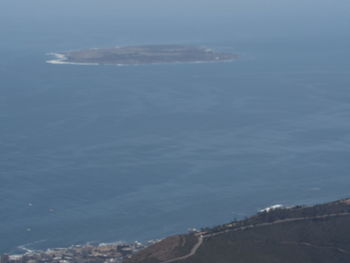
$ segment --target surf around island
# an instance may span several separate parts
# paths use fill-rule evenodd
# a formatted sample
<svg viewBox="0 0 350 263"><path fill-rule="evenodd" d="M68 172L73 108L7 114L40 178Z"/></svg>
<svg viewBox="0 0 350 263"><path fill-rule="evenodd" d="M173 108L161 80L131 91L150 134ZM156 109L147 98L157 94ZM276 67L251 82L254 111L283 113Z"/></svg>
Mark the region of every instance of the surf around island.
<svg viewBox="0 0 350 263"><path fill-rule="evenodd" d="M58 53L49 53L48 55L53 56L53 59L45 61L49 64L56 64L95 65L116 65L120 66L127 65L166 64L181 63L202 63L215 62L232 61L237 59L237 55L229 53L217 52L206 47L178 45L148 45L146 46L131 46L107 48L66 51Z"/></svg>

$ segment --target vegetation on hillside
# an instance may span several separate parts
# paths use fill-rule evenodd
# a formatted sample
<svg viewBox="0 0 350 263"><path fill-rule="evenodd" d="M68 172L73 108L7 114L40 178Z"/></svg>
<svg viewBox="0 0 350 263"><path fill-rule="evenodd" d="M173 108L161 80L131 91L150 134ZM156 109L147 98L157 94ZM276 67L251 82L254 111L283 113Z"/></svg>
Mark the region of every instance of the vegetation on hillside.
<svg viewBox="0 0 350 263"><path fill-rule="evenodd" d="M154 263L163 262L171 259L176 258L189 253L197 241L197 238L192 234L187 235L178 235L169 237L161 241L138 253L130 259L126 260L126 263L135 263L139 262L146 263Z"/></svg>
<svg viewBox="0 0 350 263"><path fill-rule="evenodd" d="M236 221L211 228L206 228L197 234L182 235L182 246L178 245L171 248L163 241L154 246L147 248L138 255L133 258L129 263L158 263L162 262L181 263L260 263L272 263L276 262L291 263L308 263L312 262L319 263L341 263L350 262L350 199L325 204L312 206L297 206L289 208L281 208L260 212L254 216L240 221ZM201 242L194 254L189 252L197 245ZM154 257L159 254L163 257Z"/></svg>
<svg viewBox="0 0 350 263"><path fill-rule="evenodd" d="M254 216L248 218L243 220L237 221L235 220L227 224L217 226L210 228L204 228L201 230L210 233L220 232L226 230L228 230L250 225L255 225L265 223L270 223L275 221L282 220L289 218L297 218L314 217L318 216L335 214L350 213L350 201L347 199L329 203L316 205L312 206L295 206L288 208L279 208L260 212Z"/></svg>
<svg viewBox="0 0 350 263"><path fill-rule="evenodd" d="M242 231L232 231L206 239L202 246L194 256L182 261L182 263L229 263L233 262L238 263L272 263L276 262L291 263L346 263L350 262L350 216L343 216L314 220L296 221L262 227L258 227Z"/></svg>

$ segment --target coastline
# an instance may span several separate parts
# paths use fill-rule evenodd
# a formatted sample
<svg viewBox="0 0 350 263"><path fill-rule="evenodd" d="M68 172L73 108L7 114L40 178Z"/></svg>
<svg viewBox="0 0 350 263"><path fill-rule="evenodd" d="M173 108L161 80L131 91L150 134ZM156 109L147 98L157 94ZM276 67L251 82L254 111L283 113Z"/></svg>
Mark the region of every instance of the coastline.
<svg viewBox="0 0 350 263"><path fill-rule="evenodd" d="M235 59L220 60L214 61L192 61L188 62L178 61L173 62L155 63L146 63L124 64L102 63L89 63L77 62L69 61L67 57L64 54L60 53L47 53L47 55L53 56L56 58L54 59L44 61L49 64L60 65L72 65L93 66L116 66L120 67L131 66L135 66L156 65L169 65L176 64L174 65L185 64L199 64L218 63L230 63L235 61L238 57Z"/></svg>
<svg viewBox="0 0 350 263"><path fill-rule="evenodd" d="M48 53L45 55L54 56L55 58L56 59L46 60L46 63L51 64L56 64L63 65L61 64L76 65L89 65L93 66L100 65L99 63L84 63L72 62L68 61L68 59L64 54L60 53Z"/></svg>
<svg viewBox="0 0 350 263"><path fill-rule="evenodd" d="M0 254L1 258L5 258L7 263L19 263L33 261L37 262L60 263L76 262L77 260L81 263L88 263L92 262L102 263L107 261L113 263L121 263L124 259L129 258L134 254L143 249L160 241L161 240L150 240L144 243L136 241L132 242L126 242L120 241L108 243L87 243L84 245L74 245L64 248L50 248L42 250L36 250L27 248L23 245L18 248L26 252L22 253L18 253L14 254L10 253Z"/></svg>

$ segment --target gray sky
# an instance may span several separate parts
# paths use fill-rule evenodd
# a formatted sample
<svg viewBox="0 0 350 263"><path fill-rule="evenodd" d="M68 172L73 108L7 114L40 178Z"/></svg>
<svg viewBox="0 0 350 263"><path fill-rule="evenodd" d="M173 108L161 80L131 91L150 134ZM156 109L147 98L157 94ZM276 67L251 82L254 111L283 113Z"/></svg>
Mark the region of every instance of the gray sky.
<svg viewBox="0 0 350 263"><path fill-rule="evenodd" d="M1 0L1 13L13 15L18 12L29 15L43 15L48 14L57 16L64 15L74 16L77 15L83 16L98 15L116 15L131 16L137 14L157 16L168 15L202 16L219 15L257 15L292 16L296 15L307 16L311 14L318 17L323 16L345 16L349 14L350 3L346 0L339 0L335 1L327 0L229 0L217 0L213 1L205 0L194 0L190 1L186 0L122 0L48 0Z"/></svg>
<svg viewBox="0 0 350 263"><path fill-rule="evenodd" d="M218 0L213 1L205 0L104 0L0 0L0 28L16 28L18 24L28 28L48 24L65 27L70 23L74 30L74 23L97 23L101 26L110 26L110 24L127 25L139 24L140 27L148 23L157 26L161 25L170 27L182 26L186 29L195 31L199 28L207 27L211 30L223 30L229 32L246 32L250 34L277 36L291 35L302 36L334 35L338 36L347 35L350 28L350 0L344 0Z"/></svg>

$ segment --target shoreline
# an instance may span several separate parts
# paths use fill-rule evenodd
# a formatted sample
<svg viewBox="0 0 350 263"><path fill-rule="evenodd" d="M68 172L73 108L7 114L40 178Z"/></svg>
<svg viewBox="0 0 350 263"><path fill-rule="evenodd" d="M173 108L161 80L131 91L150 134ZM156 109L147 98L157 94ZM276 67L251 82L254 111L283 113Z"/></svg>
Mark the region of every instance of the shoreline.
<svg viewBox="0 0 350 263"><path fill-rule="evenodd" d="M56 59L47 60L45 61L47 64L60 65L71 65L92 66L116 66L120 67L135 66L157 65L167 65L194 64L199 64L220 63L229 63L233 62L238 58L234 59L221 60L213 61L193 61L185 62L181 61L158 63L143 63L127 64L123 64L101 63L89 63L79 62L69 61L67 57L64 54L60 53L49 53L46 55L55 56Z"/></svg>
<svg viewBox="0 0 350 263"><path fill-rule="evenodd" d="M161 240L149 240L149 241L142 243L138 241L130 242L126 242L120 241L108 243L87 243L83 245L74 245L64 248L51 248L34 250L36 249L29 249L24 246L17 247L26 253L19 253L15 254L7 253L0 254L1 258L6 260L4 262L13 263L20 263L32 261L50 263L75 263L73 262L88 263L92 262L103 263L107 261L113 263L120 263L127 258L129 258L136 253L143 249L160 241Z"/></svg>
<svg viewBox="0 0 350 263"><path fill-rule="evenodd" d="M30 246L35 244L38 242L33 242L22 245L20 245L10 251L6 252L0 252L0 255L7 255L11 257L22 256L30 254L45 253L45 252L54 251L65 250L84 247L93 247L114 246L123 245L123 246L136 244L145 246L156 243L162 240L163 239L152 239L145 241L141 242L136 240L135 241L131 241L129 242L120 240L116 241L109 242L105 242L89 241L85 243L69 245L61 247L57 247L35 248L30 248Z"/></svg>
<svg viewBox="0 0 350 263"><path fill-rule="evenodd" d="M64 54L60 53L48 53L45 55L53 56L56 58L51 60L46 60L46 63L51 64L61 64L78 65L100 65L97 63L80 63L72 62L68 61L68 59Z"/></svg>

